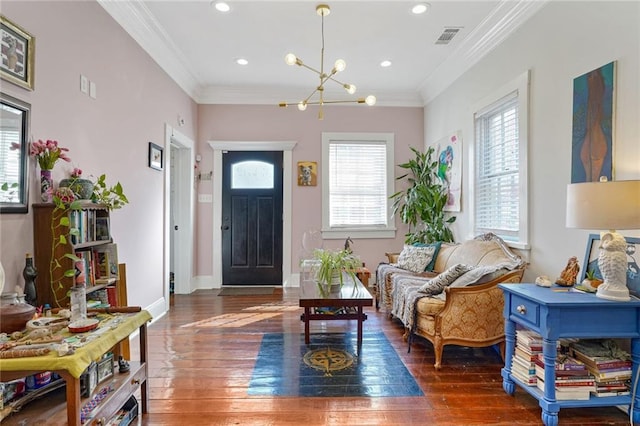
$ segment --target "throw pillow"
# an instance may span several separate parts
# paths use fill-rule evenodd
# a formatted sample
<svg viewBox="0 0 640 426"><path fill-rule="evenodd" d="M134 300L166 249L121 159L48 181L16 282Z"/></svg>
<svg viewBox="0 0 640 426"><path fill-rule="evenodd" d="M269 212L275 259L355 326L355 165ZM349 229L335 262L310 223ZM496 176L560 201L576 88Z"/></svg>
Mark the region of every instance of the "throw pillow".
<svg viewBox="0 0 640 426"><path fill-rule="evenodd" d="M434 271L433 270L435 266L437 256L441 246L442 242L437 242L433 243L415 243L412 245L419 247L434 247L434 252L431 260L425 269L425 273L426 272Z"/></svg>
<svg viewBox="0 0 640 426"><path fill-rule="evenodd" d="M423 272L432 259L435 249L434 247L420 247L405 245L398 259L398 267L408 270L415 273L419 273Z"/></svg>
<svg viewBox="0 0 640 426"><path fill-rule="evenodd" d="M457 264L444 271L434 278L428 281L421 287L419 291L428 295L435 295L441 293L444 289L444 288L452 283L459 277L475 267L462 264Z"/></svg>

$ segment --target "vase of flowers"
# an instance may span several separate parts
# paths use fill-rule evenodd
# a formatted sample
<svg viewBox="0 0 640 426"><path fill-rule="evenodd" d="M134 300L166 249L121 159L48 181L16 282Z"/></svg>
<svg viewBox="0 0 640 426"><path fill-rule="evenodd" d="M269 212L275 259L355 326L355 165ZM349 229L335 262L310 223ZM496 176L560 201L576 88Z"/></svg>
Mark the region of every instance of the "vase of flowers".
<svg viewBox="0 0 640 426"><path fill-rule="evenodd" d="M94 189L94 184L91 180L82 178L82 170L78 168L74 168L70 175L70 178L62 179L59 183L59 187L67 187L71 189L75 195L77 199L86 200L91 199Z"/></svg>
<svg viewBox="0 0 640 426"><path fill-rule="evenodd" d="M69 162L70 158L66 154L69 148L60 147L57 141L53 140L47 140L45 141L39 140L30 144L30 156L35 157L40 167L40 178L41 200L44 202L51 202L53 195L53 188L52 171L57 161L61 160Z"/></svg>

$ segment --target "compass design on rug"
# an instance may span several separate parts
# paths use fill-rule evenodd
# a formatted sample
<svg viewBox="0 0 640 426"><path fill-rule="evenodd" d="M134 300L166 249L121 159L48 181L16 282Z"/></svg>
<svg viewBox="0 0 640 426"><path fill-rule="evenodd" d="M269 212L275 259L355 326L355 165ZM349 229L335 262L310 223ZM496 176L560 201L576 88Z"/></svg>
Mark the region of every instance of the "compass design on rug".
<svg viewBox="0 0 640 426"><path fill-rule="evenodd" d="M346 369L353 365L354 361L354 356L350 353L343 350L327 347L328 348L317 349L309 351L304 355L303 360L306 365L317 370L323 371L325 376L332 376L332 372Z"/></svg>

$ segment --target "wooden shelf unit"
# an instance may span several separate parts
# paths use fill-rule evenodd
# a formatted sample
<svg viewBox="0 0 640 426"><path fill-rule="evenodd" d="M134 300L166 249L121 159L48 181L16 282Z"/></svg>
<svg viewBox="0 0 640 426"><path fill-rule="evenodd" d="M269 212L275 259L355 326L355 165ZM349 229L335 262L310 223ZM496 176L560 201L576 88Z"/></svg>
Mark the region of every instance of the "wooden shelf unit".
<svg viewBox="0 0 640 426"><path fill-rule="evenodd" d="M66 254L72 254L80 250L91 250L113 243L107 227L108 239L97 239L96 223L99 219L108 226L110 211L106 206L87 201L81 203L81 211L89 217L81 230L84 235L83 239L70 235L70 230L74 225L73 210L55 209L55 205L50 203L33 203L34 236L34 260L38 273L36 280L37 305L41 306L47 303L54 307L68 307L69 301L68 292L75 283L75 278L64 276L65 271L71 270L75 267L73 260L63 256ZM101 284L93 285L87 282L87 294L107 286L107 284ZM71 226L57 226L61 219L66 217L69 221ZM58 261L61 266L50 270L51 263ZM52 287L52 281L59 284ZM118 286L118 279L114 285Z"/></svg>

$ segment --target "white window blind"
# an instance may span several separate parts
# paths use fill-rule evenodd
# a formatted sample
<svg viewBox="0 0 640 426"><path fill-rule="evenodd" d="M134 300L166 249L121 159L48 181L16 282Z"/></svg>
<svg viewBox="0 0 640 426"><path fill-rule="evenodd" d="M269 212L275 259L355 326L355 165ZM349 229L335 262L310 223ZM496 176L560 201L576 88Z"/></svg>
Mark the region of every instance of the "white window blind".
<svg viewBox="0 0 640 426"><path fill-rule="evenodd" d="M367 142L331 141L329 147L330 227L387 226L387 191L386 178L387 162L386 155L387 149L384 142Z"/></svg>
<svg viewBox="0 0 640 426"><path fill-rule="evenodd" d="M395 223L391 216L391 202L388 197L394 190L394 135L390 133L322 133L322 156L321 171L322 193L322 235L324 239L343 239L349 237L361 239L372 238L395 238Z"/></svg>
<svg viewBox="0 0 640 426"><path fill-rule="evenodd" d="M476 114L476 136L477 146L475 190L475 224L476 232L492 232L508 240L518 240L520 225L520 178L519 113L518 92L516 91Z"/></svg>

